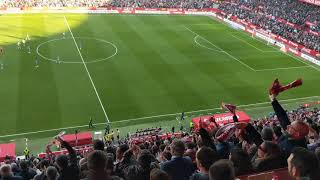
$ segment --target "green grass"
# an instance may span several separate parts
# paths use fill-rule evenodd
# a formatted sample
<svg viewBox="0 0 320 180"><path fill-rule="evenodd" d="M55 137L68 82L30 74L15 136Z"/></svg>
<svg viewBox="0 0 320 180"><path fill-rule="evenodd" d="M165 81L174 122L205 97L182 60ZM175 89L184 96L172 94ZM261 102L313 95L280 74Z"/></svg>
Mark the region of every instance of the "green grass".
<svg viewBox="0 0 320 180"><path fill-rule="evenodd" d="M279 78L284 84L302 76L304 83L302 87L283 93L280 99L292 99L319 95L320 68L281 52L276 48L229 27L208 17L197 16L131 15L83 15L65 15L82 55L100 98L110 120L115 127L131 126L175 119L175 113L217 108L222 101L242 105L268 101L267 90L274 79ZM94 89L64 18L63 14L48 15L43 13L35 15L8 15L0 16L0 46L4 47L6 53L0 60L6 66L0 73L0 117L1 121L0 140L6 140L24 137L36 138L53 136L61 128L87 125L90 116L96 117L95 123L104 123L106 119ZM28 33L31 37L31 54L26 49L18 50L16 44L18 40L24 39ZM35 50L40 44L39 53L49 59L54 60L59 56L64 63L58 64L40 57ZM58 130L41 133L6 136L8 135L41 131L51 129ZM40 66L37 70L34 66L36 58L40 60ZM67 37L61 40L63 31ZM149 118L144 117L164 115L164 116ZM93 61L109 58L100 62ZM214 110L209 110L204 113L214 112Z"/></svg>

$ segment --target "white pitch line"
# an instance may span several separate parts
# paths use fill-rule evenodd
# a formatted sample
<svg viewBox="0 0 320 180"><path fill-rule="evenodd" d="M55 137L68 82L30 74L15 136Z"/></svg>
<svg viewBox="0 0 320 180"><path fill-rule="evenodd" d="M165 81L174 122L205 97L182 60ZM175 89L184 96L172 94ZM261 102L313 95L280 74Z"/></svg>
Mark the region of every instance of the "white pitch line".
<svg viewBox="0 0 320 180"><path fill-rule="evenodd" d="M282 52L281 50L277 48L272 45L269 46L274 49L275 49L276 52L279 52L291 57L292 58L293 58L309 66L318 71L320 71L320 69L319 69L316 67L312 65L307 63L303 60L300 59L295 56L290 55L292 54ZM267 42L259 39L261 38L254 38L264 44ZM219 20L213 17L210 17L215 21L221 22ZM221 23L226 26L227 26L226 23L222 22ZM272 52L274 51L269 51Z"/></svg>
<svg viewBox="0 0 320 180"><path fill-rule="evenodd" d="M186 24L189 26L211 26L213 27L211 28L218 28L215 26L212 26L213 25L212 23L197 23L195 24ZM221 29L221 28L220 27L220 29Z"/></svg>
<svg viewBox="0 0 320 180"><path fill-rule="evenodd" d="M251 67L237 58L225 51L221 48L208 40L197 33L193 31L189 28L185 26L184 26L187 30L195 35L196 35L200 37L215 47L220 50L227 55L233 59L237 61L246 67L253 71L257 71Z"/></svg>
<svg viewBox="0 0 320 180"><path fill-rule="evenodd" d="M213 43L200 35L193 31L189 28L185 26L184 27L192 33L200 37L204 40L208 42L210 44L218 49L222 52L224 52L224 50Z"/></svg>
<svg viewBox="0 0 320 180"><path fill-rule="evenodd" d="M181 114L181 112L177 112L177 113L164 114L160 115L148 116L144 117L134 118L124 120L114 121L116 122L111 122L112 125L112 123L125 122L139 120L144 119L148 119L162 117L177 115ZM296 98L281 100L278 101L280 102L284 102L300 100L313 98L317 98L320 96L310 96L308 97ZM236 106L238 107L245 107L257 105L261 105L270 103L268 100L267 102L262 102L250 104L240 105ZM221 107L217 107L215 108L211 108L207 109L197 110L185 112L186 113L191 113L207 111L219 109L221 109Z"/></svg>
<svg viewBox="0 0 320 180"><path fill-rule="evenodd" d="M244 42L258 50L264 53L272 53L277 52L277 53L280 51L276 50L263 50L246 41L232 34L238 34L238 35L243 33L244 32L239 32L237 33L230 33L231 35L232 36L238 39L239 40ZM256 40L257 40L264 45L265 45L265 43L261 41L260 41L256 38L252 38Z"/></svg>
<svg viewBox="0 0 320 180"><path fill-rule="evenodd" d="M88 127L88 125L80 125L78 126L72 126L63 128L49 129L45 130L35 131L30 132L13 134L5 135L0 136L0 138L8 137L12 137L17 136L34 134L47 132L58 131L64 130L77 128ZM179 113L173 113L158 115L141 117L137 118L133 118L111 122L109 123L113 124L125 122L135 121L143 119L149 119L161 117L168 117L181 114L181 112L177 112ZM286 102L300 100L314 98L319 98L319 96L312 96L308 97L296 98L281 100L278 101L280 102ZM240 105L236 106L238 107L248 107L256 105L270 104L270 102L268 100L267 102L262 102L250 104ZM186 113L193 113L207 111L221 109L221 107L218 107L214 108L200 110L197 110L185 112ZM103 125L106 123L96 123L93 125ZM253 107L251 108L247 108L250 109L256 108L258 107ZM281 104L284 105L289 105L287 104Z"/></svg>
<svg viewBox="0 0 320 180"><path fill-rule="evenodd" d="M197 41L198 37L201 37L199 36L195 36L194 38L194 42L201 47L214 51L219 52L219 53L223 52L223 51L211 48L208 47L203 45Z"/></svg>
<svg viewBox="0 0 320 180"><path fill-rule="evenodd" d="M289 56L307 65L313 68L318 71L320 71L320 69L316 68L316 67L305 62L305 61L298 58L288 53L285 53L279 50L281 52L287 55L288 56Z"/></svg>
<svg viewBox="0 0 320 180"><path fill-rule="evenodd" d="M82 55L75 39L68 22L66 17L64 15L64 19L69 30L74 42L79 54L84 66L89 78L94 90L101 107L105 116L107 122L110 123L108 116L101 100L98 92L93 81L89 71Z"/></svg>
<svg viewBox="0 0 320 180"><path fill-rule="evenodd" d="M254 48L261 52L265 52L259 48L244 40L240 38L239 38L236 36L232 34L231 35L231 36L241 41Z"/></svg>
<svg viewBox="0 0 320 180"><path fill-rule="evenodd" d="M255 71L259 72L264 71L268 71L283 70L297 69L300 68L313 68L310 66L298 66L296 67L279 68L267 69L261 69Z"/></svg>
<svg viewBox="0 0 320 180"><path fill-rule="evenodd" d="M277 48L272 45L270 45L270 47L281 53L286 55L292 58L297 60L298 61L303 63L306 64L306 65L311 67L318 71L320 71L320 69L319 69L316 67L307 63L303 60L300 59L295 56L294 56L289 53L282 52L281 50ZM258 39L260 38L254 38L261 42L265 44L265 41Z"/></svg>
<svg viewBox="0 0 320 180"><path fill-rule="evenodd" d="M95 63L108 60L108 59L112 58L118 54L118 49L116 45L111 42L107 41L103 39L94 38L90 37L73 37L76 39L89 39L98 41L111 45L115 50L113 54L105 58L99 58L85 62L86 64ZM63 38L55 38L57 39L53 39L46 41L45 41L39 44L36 49L37 54L44 59L48 61L55 62L56 62L56 59L49 58L44 55L40 53L41 46L42 46L45 44L50 43L56 41L63 40ZM76 61L60 61L61 63L70 64L81 64L84 62ZM70 38L64 38L67 39L72 39Z"/></svg>

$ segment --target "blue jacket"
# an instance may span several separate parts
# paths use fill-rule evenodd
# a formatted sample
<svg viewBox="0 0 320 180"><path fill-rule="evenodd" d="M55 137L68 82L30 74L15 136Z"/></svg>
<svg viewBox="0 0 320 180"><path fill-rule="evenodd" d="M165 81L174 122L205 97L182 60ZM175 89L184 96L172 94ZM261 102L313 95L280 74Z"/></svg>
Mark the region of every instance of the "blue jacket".
<svg viewBox="0 0 320 180"><path fill-rule="evenodd" d="M182 157L172 157L172 159L162 164L160 168L171 176L172 180L189 180L190 177L194 172L196 168L190 158Z"/></svg>

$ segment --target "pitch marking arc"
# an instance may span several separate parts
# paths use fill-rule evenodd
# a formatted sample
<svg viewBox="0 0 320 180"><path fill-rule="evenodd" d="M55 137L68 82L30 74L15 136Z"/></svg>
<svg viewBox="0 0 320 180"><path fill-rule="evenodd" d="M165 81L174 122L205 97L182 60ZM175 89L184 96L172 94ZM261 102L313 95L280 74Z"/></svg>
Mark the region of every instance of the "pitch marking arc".
<svg viewBox="0 0 320 180"><path fill-rule="evenodd" d="M95 63L103 61L105 61L112 58L118 54L118 49L116 45L115 44L105 40L101 39L94 38L90 37L75 37L75 39L90 39L106 43L111 45L115 50L113 54L105 58L101 58L86 62L85 62L86 64ZM63 40L65 40L62 38L55 38L57 39L52 39L41 43L37 46L36 51L38 55L44 59L49 61L56 62L56 59L49 58L39 52L39 49L45 44L56 41ZM84 62L66 61L60 61L61 63L72 64L81 64ZM71 38L64 38L67 39L73 39Z"/></svg>

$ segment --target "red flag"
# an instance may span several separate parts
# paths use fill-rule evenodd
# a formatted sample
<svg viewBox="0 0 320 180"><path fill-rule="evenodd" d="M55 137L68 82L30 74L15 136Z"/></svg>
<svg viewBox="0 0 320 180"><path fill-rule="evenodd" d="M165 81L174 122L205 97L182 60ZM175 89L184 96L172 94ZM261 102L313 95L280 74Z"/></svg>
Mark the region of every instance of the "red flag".
<svg viewBox="0 0 320 180"><path fill-rule="evenodd" d="M292 88L297 87L301 85L302 85L302 79L300 79L302 78L298 79L292 82L291 83L284 86L282 86L278 80L278 79L275 80L272 85L270 89L269 88L269 93L270 95L275 94L273 95L278 95L279 93Z"/></svg>
<svg viewBox="0 0 320 180"><path fill-rule="evenodd" d="M235 115L236 111L236 106L231 104L222 103L222 109L226 109L227 110L234 115Z"/></svg>
<svg viewBox="0 0 320 180"><path fill-rule="evenodd" d="M281 92L292 88L297 87L302 85L302 79L300 79L302 78L298 79L285 86L283 86L281 87L279 92Z"/></svg>
<svg viewBox="0 0 320 180"><path fill-rule="evenodd" d="M270 89L269 88L269 93L270 95L275 94L275 95L279 94L279 90L281 86L280 81L279 83L278 79L275 79Z"/></svg>

